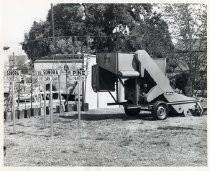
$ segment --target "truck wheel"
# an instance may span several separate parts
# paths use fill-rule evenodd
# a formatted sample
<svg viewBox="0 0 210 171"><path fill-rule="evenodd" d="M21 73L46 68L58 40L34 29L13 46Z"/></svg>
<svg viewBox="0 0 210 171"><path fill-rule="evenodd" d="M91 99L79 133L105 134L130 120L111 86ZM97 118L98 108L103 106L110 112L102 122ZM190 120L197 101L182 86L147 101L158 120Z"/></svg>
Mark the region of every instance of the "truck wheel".
<svg viewBox="0 0 210 171"><path fill-rule="evenodd" d="M124 107L125 113L127 116L137 116L140 112L140 108L133 108L129 109L126 107Z"/></svg>
<svg viewBox="0 0 210 171"><path fill-rule="evenodd" d="M163 120L167 118L168 114L168 106L165 102L161 101L156 101L158 102L154 103L153 110L152 109L152 114L154 118L154 119L159 120Z"/></svg>

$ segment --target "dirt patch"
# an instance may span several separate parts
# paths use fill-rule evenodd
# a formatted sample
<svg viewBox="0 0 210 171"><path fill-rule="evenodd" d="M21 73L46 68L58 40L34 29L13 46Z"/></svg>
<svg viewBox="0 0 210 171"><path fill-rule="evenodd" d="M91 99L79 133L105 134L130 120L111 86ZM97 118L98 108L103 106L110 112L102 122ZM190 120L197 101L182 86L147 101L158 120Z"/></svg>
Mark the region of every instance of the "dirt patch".
<svg viewBox="0 0 210 171"><path fill-rule="evenodd" d="M11 134L13 129L12 122L7 122L4 127L5 137L4 141L7 148L7 154L4 160L4 166L207 166L207 119L206 115L201 117L171 117L162 121L154 121L149 113L142 113L138 117L132 118L125 116L122 109L102 109L100 110L93 110L82 113L81 129L79 131L77 118L78 116L76 112L63 113L62 115L54 114L54 136L50 138L50 118L48 114L47 119L47 127L44 129L44 122L42 116L34 118L24 119L18 120L16 126L17 134Z"/></svg>

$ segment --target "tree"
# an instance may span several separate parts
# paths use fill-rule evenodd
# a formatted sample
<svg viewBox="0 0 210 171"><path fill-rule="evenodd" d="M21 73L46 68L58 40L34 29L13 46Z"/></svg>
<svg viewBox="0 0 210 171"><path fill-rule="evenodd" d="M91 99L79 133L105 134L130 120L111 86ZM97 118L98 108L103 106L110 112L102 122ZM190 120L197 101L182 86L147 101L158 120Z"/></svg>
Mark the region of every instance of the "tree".
<svg viewBox="0 0 210 171"><path fill-rule="evenodd" d="M179 65L180 64L186 68L189 72L189 76L191 81L191 91L192 89L191 96L198 80L198 79L204 77L200 73L206 74L207 62L207 6L204 4L165 4L163 5L158 5L163 11L164 20L168 23L170 30L173 39L177 42L175 46L176 50L173 60L175 62Z"/></svg>
<svg viewBox="0 0 210 171"><path fill-rule="evenodd" d="M29 58L30 59L33 61L37 58L42 56L46 56L50 52L50 48L49 47L52 42L52 38L48 38L51 37L50 32L51 29L50 24L48 21L42 21L38 22L34 21L33 25L30 30L29 33L25 33L24 38L25 36L24 42L20 43L22 44L22 49L25 51Z"/></svg>
<svg viewBox="0 0 210 171"><path fill-rule="evenodd" d="M49 10L47 18L45 22L35 22L25 39L22 45L23 48L30 58L34 58L44 56L55 53L75 53L84 51L93 53L98 52L111 52L115 51L126 52L132 52L138 49L146 49L151 56L156 57L166 57L169 52L173 49L173 45L171 39L168 29L167 23L162 19L160 14L152 13L152 4L57 4L54 8L55 37L55 44L52 40L51 15L51 10Z"/></svg>

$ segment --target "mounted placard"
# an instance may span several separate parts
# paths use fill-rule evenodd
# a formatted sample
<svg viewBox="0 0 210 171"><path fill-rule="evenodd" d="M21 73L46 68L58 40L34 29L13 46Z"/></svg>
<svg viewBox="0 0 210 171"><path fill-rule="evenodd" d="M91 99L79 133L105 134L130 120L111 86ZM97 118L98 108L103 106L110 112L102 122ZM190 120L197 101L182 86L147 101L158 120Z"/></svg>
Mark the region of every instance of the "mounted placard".
<svg viewBox="0 0 210 171"><path fill-rule="evenodd" d="M10 69L5 71L5 76L20 76L21 75L21 71L19 70L14 70Z"/></svg>
<svg viewBox="0 0 210 171"><path fill-rule="evenodd" d="M67 73L70 74L72 76L86 76L87 75L87 71L85 70L72 70Z"/></svg>
<svg viewBox="0 0 210 171"><path fill-rule="evenodd" d="M52 69L44 69L42 70L41 71L41 75L48 76L60 75L60 70Z"/></svg>

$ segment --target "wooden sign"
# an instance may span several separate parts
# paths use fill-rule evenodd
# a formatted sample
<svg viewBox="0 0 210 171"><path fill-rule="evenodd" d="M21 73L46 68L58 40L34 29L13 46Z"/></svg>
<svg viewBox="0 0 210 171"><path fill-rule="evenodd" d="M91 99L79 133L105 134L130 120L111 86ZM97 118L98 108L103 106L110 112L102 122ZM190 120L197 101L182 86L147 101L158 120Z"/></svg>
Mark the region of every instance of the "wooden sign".
<svg viewBox="0 0 210 171"><path fill-rule="evenodd" d="M39 76L38 78L38 82L46 82L55 81L59 79L57 77L47 76Z"/></svg>
<svg viewBox="0 0 210 171"><path fill-rule="evenodd" d="M21 82L21 76L17 76L11 77L13 76L9 76L5 78L8 80L6 81L13 82L13 81L16 82Z"/></svg>
<svg viewBox="0 0 210 171"><path fill-rule="evenodd" d="M70 74L72 76L86 76L87 75L87 71L85 70L72 70L67 73Z"/></svg>
<svg viewBox="0 0 210 171"><path fill-rule="evenodd" d="M41 75L47 76L45 75L50 76L60 75L60 70L52 69L44 69L42 70L41 71Z"/></svg>
<svg viewBox="0 0 210 171"><path fill-rule="evenodd" d="M20 76L21 75L21 71L19 70L14 70L10 69L5 71L5 76Z"/></svg>

